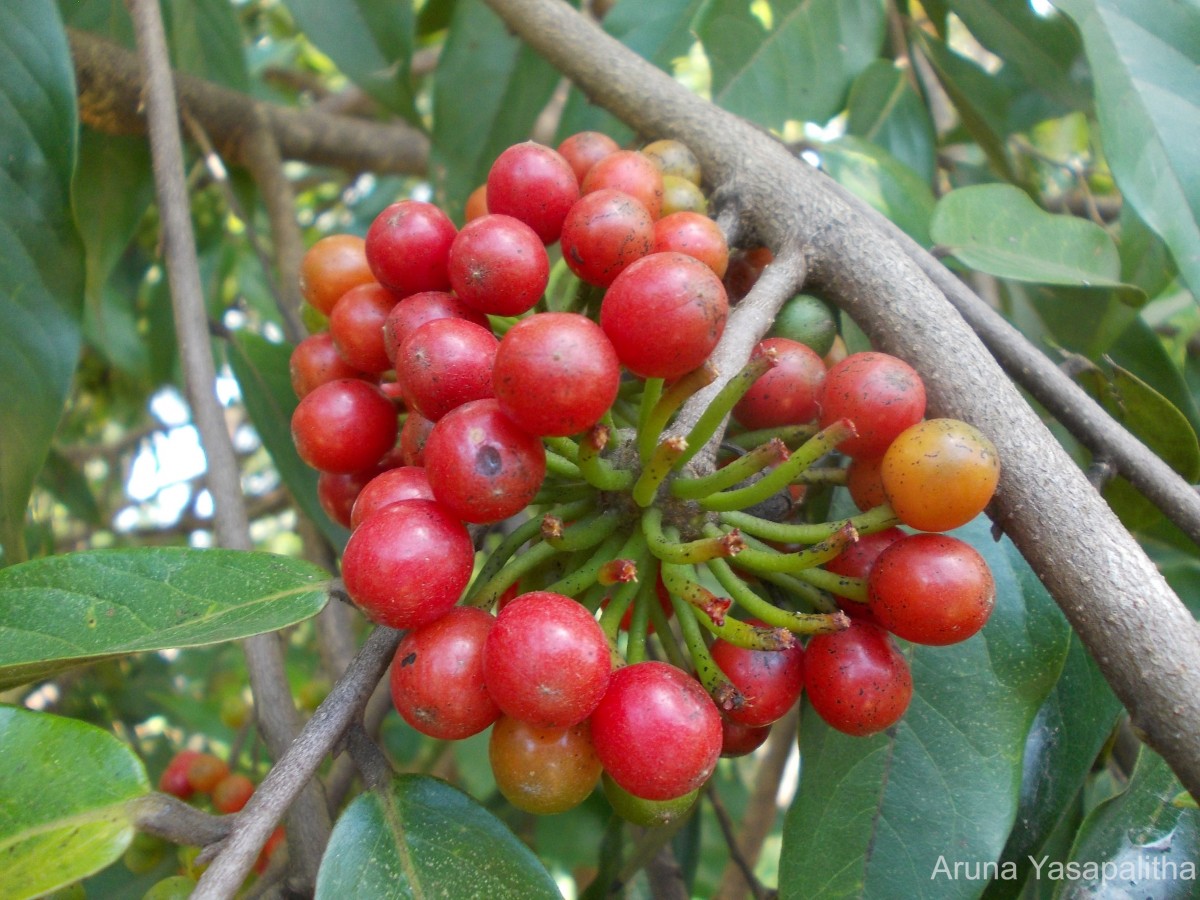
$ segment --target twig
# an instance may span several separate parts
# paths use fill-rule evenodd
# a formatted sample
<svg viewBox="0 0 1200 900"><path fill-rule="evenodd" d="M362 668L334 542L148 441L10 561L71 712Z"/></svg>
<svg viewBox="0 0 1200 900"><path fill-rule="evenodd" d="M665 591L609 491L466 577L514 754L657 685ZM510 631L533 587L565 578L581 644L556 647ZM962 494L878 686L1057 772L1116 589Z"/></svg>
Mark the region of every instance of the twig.
<svg viewBox="0 0 1200 900"><path fill-rule="evenodd" d="M193 895L193 900L222 900L233 895L249 873L260 850L290 805L314 776L321 762L345 733L351 722L356 720L393 657L402 632L380 627L371 634L342 677L320 705L286 753L279 759L247 803L238 827L227 839L202 877Z"/></svg>
<svg viewBox="0 0 1200 900"><path fill-rule="evenodd" d="M241 550L252 549L238 462L215 389L216 375L208 334L209 330L190 215L178 115L160 8L155 0L128 0L144 76L145 103L163 245L187 398L206 453L208 480L214 503L214 528L218 545ZM274 758L281 756L298 729L298 716L288 688L282 648L276 635L259 635L245 641L247 664L254 696L256 714ZM314 789L307 794L302 810L292 817L296 853L292 862L302 867L302 880L312 884L330 827L324 804Z"/></svg>
<svg viewBox="0 0 1200 900"><path fill-rule="evenodd" d="M706 788L705 793L712 807L727 846L729 850L729 862L726 868L726 874L732 868L737 872L756 900L764 900L765 890L754 873L753 864L742 852L735 826L729 813L724 804L714 783L710 782ZM725 876L723 876L721 888L716 896L730 900L743 894L739 886L725 886Z"/></svg>
<svg viewBox="0 0 1200 900"><path fill-rule="evenodd" d="M133 801L133 821L137 829L183 846L203 847L224 839L236 824L236 816L215 816L167 794L153 792Z"/></svg>

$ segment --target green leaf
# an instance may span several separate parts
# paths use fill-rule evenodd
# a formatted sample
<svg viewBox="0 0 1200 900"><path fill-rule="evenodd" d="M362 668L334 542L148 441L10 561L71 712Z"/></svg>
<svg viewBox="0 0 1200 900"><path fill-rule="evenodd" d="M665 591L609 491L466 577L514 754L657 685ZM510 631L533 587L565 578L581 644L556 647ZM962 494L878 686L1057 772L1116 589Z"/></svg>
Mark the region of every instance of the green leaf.
<svg viewBox="0 0 1200 900"><path fill-rule="evenodd" d="M842 108L853 79L879 54L886 27L884 4L878 0L775 0L761 5L770 9L769 24L764 23L744 0L712 0L698 23L698 34L711 64L713 102L768 128L780 128L788 120L825 123Z"/></svg>
<svg viewBox="0 0 1200 900"><path fill-rule="evenodd" d="M418 127L424 126L415 104L415 87L411 74L411 58L415 42L413 3L397 3L392 0L353 0L349 2L329 3L324 0L286 0L286 5L309 40L333 60L340 70L373 99Z"/></svg>
<svg viewBox="0 0 1200 900"><path fill-rule="evenodd" d="M1080 29L1093 76L1097 115L1105 156L1124 198L1168 245L1182 276L1195 296L1200 296L1200 179L1194 177L1200 166L1200 8L1193 2L1144 2L1140 0L1060 0L1055 5L1072 18Z"/></svg>
<svg viewBox="0 0 1200 900"><path fill-rule="evenodd" d="M1016 816L1027 735L1036 714L1058 678L1067 655L1069 630L1056 606L1008 539L994 543L982 518L956 533L982 552L996 579L997 601L992 617L980 634L958 645L939 647L905 645L914 678L914 697L905 717L888 732L867 738L850 737L830 729L806 705L800 730L801 778L797 796L786 816L780 865L781 897L966 897L978 894L979 884L938 875L940 857L947 863L998 859Z"/></svg>
<svg viewBox="0 0 1200 900"><path fill-rule="evenodd" d="M1121 705L1077 636L1073 635L1065 667L1053 691L1039 711L1027 738L1019 805L1015 825L1000 860L1003 865L1011 864L1017 877L994 880L984 895L989 900L1017 896L1034 866L1032 860L1066 857L1053 855L1051 841L1055 831L1075 813L1076 804L1088 776L1122 709Z"/></svg>
<svg viewBox="0 0 1200 900"><path fill-rule="evenodd" d="M454 215L460 213L470 191L485 181L492 162L508 146L527 139L535 122L560 80L560 74L507 30L502 21L481 2L457 3L435 77L433 97L434 119L431 171L443 171L444 206Z"/></svg>
<svg viewBox="0 0 1200 900"><path fill-rule="evenodd" d="M848 103L847 133L878 145L918 174L927 185L932 182L935 166L936 137L933 121L926 106L914 89L905 72L888 60L875 60L860 73L851 87Z"/></svg>
<svg viewBox="0 0 1200 900"><path fill-rule="evenodd" d="M65 506L71 515L94 527L102 527L102 518L98 504L87 480L80 467L60 453L51 448L39 477L39 482L55 496L57 500Z"/></svg>
<svg viewBox="0 0 1200 900"><path fill-rule="evenodd" d="M1008 132L1008 119L1012 98L1000 83L974 62L954 52L945 43L916 28L912 33L917 44L934 69L940 83L952 102L966 130L977 142L995 171L1005 180L1014 182L1015 176L1008 158L1005 143Z"/></svg>
<svg viewBox="0 0 1200 900"><path fill-rule="evenodd" d="M337 822L317 876L316 900L349 897L363 898L482 897L521 900L561 897L556 884L538 860L501 822L465 794L443 782L426 776L398 775L384 791L364 793L352 802Z"/></svg>
<svg viewBox="0 0 1200 900"><path fill-rule="evenodd" d="M6 249L0 255L0 435L0 551L8 563L24 557L22 527L27 500L54 433L77 361L83 284L82 247L72 219L69 194L76 149L76 100L71 59L55 5L43 3L0 3L0 106L4 111L4 125L0 129L0 241Z"/></svg>
<svg viewBox="0 0 1200 900"><path fill-rule="evenodd" d="M242 34L233 5L226 0L163 0L164 22L174 68L243 92L251 89L242 43Z"/></svg>
<svg viewBox="0 0 1200 900"><path fill-rule="evenodd" d="M1142 748L1127 790L1093 810L1084 821L1076 838L1065 884L1071 896L1112 896L1111 889L1119 884L1124 896L1167 898L1194 898L1200 867L1200 810L1179 808L1172 803L1182 787L1165 762L1149 748ZM1056 876L1049 865L1040 873L1049 879Z"/></svg>
<svg viewBox="0 0 1200 900"><path fill-rule="evenodd" d="M1200 479L1200 443L1186 416L1161 394L1128 370L1114 365L1109 381L1109 393L1105 398L1109 411L1151 450L1191 484ZM1150 525L1161 515L1156 506L1123 478L1115 478L1104 487L1104 497L1130 528L1136 529Z"/></svg>
<svg viewBox="0 0 1200 900"><path fill-rule="evenodd" d="M674 60L686 55L694 39L692 24L695 17L704 4L704 0L657 0L652 5L640 0L622 0L605 14L602 24L605 31L644 59L671 73ZM635 135L631 129L614 116L592 102L579 89L572 89L558 127L560 139L580 131L591 130L601 131L623 144L631 141Z"/></svg>
<svg viewBox="0 0 1200 900"><path fill-rule="evenodd" d="M930 187L911 169L874 144L851 136L846 136L836 141L820 145L818 152L823 170L838 182L896 223L915 240L925 246L930 246L929 223L935 207L935 201Z"/></svg>
<svg viewBox="0 0 1200 900"><path fill-rule="evenodd" d="M149 792L147 775L137 755L114 736L94 726L79 721L14 707L0 707L0 850L0 895L9 900L37 897L106 867L119 858L134 836L131 801Z"/></svg>
<svg viewBox="0 0 1200 900"><path fill-rule="evenodd" d="M1056 15L1044 16L1035 12L1028 0L950 0L949 6L984 47L999 57L1027 83L1046 94L1065 110L1086 107L1090 99L1086 91L1072 76L1072 68L1081 49L1079 39L1067 21Z"/></svg>
<svg viewBox="0 0 1200 900"><path fill-rule="evenodd" d="M318 473L300 459L291 436L291 418L298 402L290 380L289 362L292 349L290 345L273 343L254 333L242 331L235 333L228 343L228 362L238 382L248 414L287 487L305 515L309 517L340 553L350 533L329 518L320 504L317 493Z"/></svg>
<svg viewBox="0 0 1200 900"><path fill-rule="evenodd" d="M42 679L79 664L129 653L212 644L276 630L317 615L327 600L327 573L307 562L271 554L217 549L143 548L127 550L87 551L31 561L0 570L0 689Z"/></svg>
<svg viewBox="0 0 1200 900"><path fill-rule="evenodd" d="M949 192L938 201L930 227L933 239L966 266L999 277L1039 284L1078 286L1115 292L1122 301L1137 306L1146 300L1140 288L1120 282L1121 262L1115 245L1103 227L1075 216L1050 214L1036 205L1025 192L1011 185L990 184L964 187Z"/></svg>

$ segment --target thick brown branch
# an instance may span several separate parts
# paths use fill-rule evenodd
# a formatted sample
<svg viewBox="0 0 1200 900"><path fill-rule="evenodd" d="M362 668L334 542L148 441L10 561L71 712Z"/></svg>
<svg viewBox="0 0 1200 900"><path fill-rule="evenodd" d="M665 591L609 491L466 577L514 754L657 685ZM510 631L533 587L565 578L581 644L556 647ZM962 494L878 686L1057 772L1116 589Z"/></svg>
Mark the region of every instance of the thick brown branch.
<svg viewBox="0 0 1200 900"><path fill-rule="evenodd" d="M177 74L177 103L202 125L225 160L236 165L246 164L244 135L264 116L283 158L338 168L353 173L364 171L401 174L422 174L426 168L429 146L427 137L407 124L371 122L314 110L305 111L274 106L192 76ZM111 42L87 32L68 31L75 70L81 118L88 126L110 133L145 133L147 127L142 104L142 81L136 55Z"/></svg>
<svg viewBox="0 0 1200 900"><path fill-rule="evenodd" d="M509 26L599 103L643 133L676 138L692 146L712 182L735 187L743 200L743 217L776 253L800 252L808 262L811 284L841 304L880 349L905 357L925 376L933 412L969 420L993 437L1005 465L996 503L996 516L1060 605L1139 727L1193 793L1200 785L1200 628L1151 562L1027 404L968 325L909 254L811 168L794 158L771 137L700 99L557 0L487 0Z"/></svg>

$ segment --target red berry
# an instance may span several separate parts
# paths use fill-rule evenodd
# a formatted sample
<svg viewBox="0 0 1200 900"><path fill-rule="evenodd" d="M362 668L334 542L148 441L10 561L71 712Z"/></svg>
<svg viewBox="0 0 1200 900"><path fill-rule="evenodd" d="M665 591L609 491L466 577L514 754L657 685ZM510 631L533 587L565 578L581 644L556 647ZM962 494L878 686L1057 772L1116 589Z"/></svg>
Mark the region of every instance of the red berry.
<svg viewBox="0 0 1200 900"><path fill-rule="evenodd" d="M229 767L224 761L210 753L201 753L190 760L187 769L187 778L193 789L201 793L210 793L217 784L229 774Z"/></svg>
<svg viewBox="0 0 1200 900"><path fill-rule="evenodd" d="M484 675L489 694L505 714L540 727L568 727L587 719L606 691L611 670L610 650L604 633L590 612L575 600L554 592L538 591L518 596L501 610L484 649Z"/></svg>
<svg viewBox="0 0 1200 900"><path fill-rule="evenodd" d="M409 406L431 421L436 421L453 409L469 401L493 397L492 370L499 342L490 330L463 319L443 318L426 322L409 335L400 346L396 355L397 374Z"/></svg>
<svg viewBox="0 0 1200 900"><path fill-rule="evenodd" d="M357 379L342 379L321 385L301 399L292 416L291 431L298 454L307 464L321 471L345 473L361 472L374 466L394 446L398 427L395 408L376 386Z"/></svg>
<svg viewBox="0 0 1200 900"><path fill-rule="evenodd" d="M597 161L621 148L609 135L594 131L583 131L572 135L563 140L557 149L571 167L579 182L582 182L588 171Z"/></svg>
<svg viewBox="0 0 1200 900"><path fill-rule="evenodd" d="M298 398L302 398L322 384L339 379L366 378L366 374L348 363L335 346L332 336L327 331L309 336L296 345L290 357L289 370L292 386Z"/></svg>
<svg viewBox="0 0 1200 900"><path fill-rule="evenodd" d="M789 425L802 425L815 421L820 413L819 403L826 376L826 371L822 358L812 349L801 343L783 337L772 337L764 340L759 347L774 355L774 365L759 377L734 407L732 414L735 420L747 429L763 429Z"/></svg>
<svg viewBox="0 0 1200 900"><path fill-rule="evenodd" d="M425 444L426 472L436 498L459 518L466 522L483 523L500 521L520 511L534 499L544 479L546 464L545 451L540 439L524 431L506 417L495 400L476 400L457 407L435 423Z"/></svg>
<svg viewBox="0 0 1200 900"><path fill-rule="evenodd" d="M347 593L372 621L398 629L419 627L440 617L456 604L471 575L474 561L474 547L465 525L435 501L412 499L393 504L364 520L351 535L343 554L342 569Z"/></svg>
<svg viewBox="0 0 1200 900"><path fill-rule="evenodd" d="M486 315L468 306L452 294L444 291L427 291L408 296L394 306L385 321L383 330L386 351L394 363L397 350L406 338L419 327L429 321L442 318L456 318L465 319L485 328L491 329Z"/></svg>
<svg viewBox="0 0 1200 900"><path fill-rule="evenodd" d="M815 635L807 644L805 656L805 682L809 702L821 718L832 727L847 734L862 736L878 733L894 724L904 715L912 696L912 681L908 662L887 633L876 625L856 620L846 630L831 634Z"/></svg>
<svg viewBox="0 0 1200 900"><path fill-rule="evenodd" d="M622 364L637 376L672 379L692 371L706 361L723 332L728 313L728 304L722 281L703 263L679 253L657 253L637 260L620 274L605 293L600 310L600 325L612 343Z"/></svg>
<svg viewBox="0 0 1200 900"><path fill-rule="evenodd" d="M603 157L591 167L581 183L581 190L584 195L601 190L616 190L632 196L645 207L652 219L657 219L661 212L663 196L663 176L657 165L648 157L637 151L619 150Z"/></svg>
<svg viewBox="0 0 1200 900"><path fill-rule="evenodd" d="M919 374L902 360L884 353L868 351L853 354L835 365L828 371L821 397L820 427L826 427L841 419L849 419L855 426L858 435L842 442L838 449L852 457L882 455L898 434L924 417L926 398L925 389Z"/></svg>
<svg viewBox="0 0 1200 900"><path fill-rule="evenodd" d="M683 253L705 263L720 278L724 277L729 261L729 249L724 234L714 220L698 212L680 211L665 216L655 222L652 253L673 251Z"/></svg>
<svg viewBox="0 0 1200 900"><path fill-rule="evenodd" d="M506 333L497 350L492 378L496 397L504 413L530 434L565 436L583 431L598 422L616 398L620 377L620 364L611 343L599 326L585 316L574 313L546 312L521 320Z"/></svg>
<svg viewBox="0 0 1200 900"><path fill-rule="evenodd" d="M529 226L546 246L559 239L565 215L580 195L579 181L569 162L555 150L532 142L524 142L510 147L501 153L492 165L487 179L486 202L488 211L514 217Z"/></svg>
<svg viewBox="0 0 1200 900"><path fill-rule="evenodd" d="M764 743L770 735L771 726L751 726L732 721L727 716L722 716L722 742L721 757L738 757L748 755Z"/></svg>
<svg viewBox="0 0 1200 900"><path fill-rule="evenodd" d="M698 681L665 662L647 661L617 669L612 675L608 690L591 717L593 743L605 770L619 786L635 796L652 800L669 800L696 790L711 776L719 757L722 741L721 718L717 708Z"/></svg>
<svg viewBox="0 0 1200 900"><path fill-rule="evenodd" d="M198 751L184 749L177 752L169 762L160 777L159 784L159 790L185 800L191 797L195 790L188 777L188 770L192 762L203 754Z"/></svg>
<svg viewBox="0 0 1200 900"><path fill-rule="evenodd" d="M575 807L590 795L601 775L601 767L592 745L587 721L565 728L544 728L502 715L493 727L489 742L489 759L497 787L505 798L518 809L540 815L560 813Z"/></svg>
<svg viewBox="0 0 1200 900"><path fill-rule="evenodd" d="M654 234L653 220L644 206L636 199L619 191L603 190L584 195L569 211L562 230L562 253L567 266L586 283L601 286L609 286L625 267L651 251Z"/></svg>
<svg viewBox="0 0 1200 900"><path fill-rule="evenodd" d="M331 520L347 528L351 527L351 516L353 507L361 491L365 485L379 474L381 469L377 467L360 472L344 473L320 472L317 482L317 494L319 503Z"/></svg>
<svg viewBox="0 0 1200 900"><path fill-rule="evenodd" d="M434 500L433 495L423 468L412 466L398 466L377 474L361 488L354 501L348 519L348 527L355 528L368 517L388 505L408 499L419 499Z"/></svg>
<svg viewBox="0 0 1200 900"><path fill-rule="evenodd" d="M221 813L230 814L241 811L254 793L255 785L250 778L242 774L235 773L224 776L212 789L212 801L215 808Z"/></svg>
<svg viewBox="0 0 1200 900"><path fill-rule="evenodd" d="M447 269L449 251L457 232L453 222L435 205L423 201L405 200L387 206L374 220L367 233L365 241L366 257L377 280L401 298L422 291L449 289L450 285Z"/></svg>
<svg viewBox="0 0 1200 900"><path fill-rule="evenodd" d="M769 651L742 648L718 638L710 648L713 660L745 698L745 702L738 708L725 711L724 717L730 721L753 727L767 726L781 718L799 699L804 683L804 650L798 642L788 649Z"/></svg>
<svg viewBox="0 0 1200 900"><path fill-rule="evenodd" d="M549 261L544 246L532 228L514 217L492 213L469 222L458 235L451 248L448 264L448 270L452 286L459 299L469 307L483 313L504 316L518 315L531 309L542 296L549 279Z"/></svg>
<svg viewBox="0 0 1200 900"><path fill-rule="evenodd" d="M987 563L972 546L951 536L939 534L915 534L897 540L879 554L868 577L869 603L872 615L879 624L898 636L916 643L942 645L957 643L970 637L980 630L989 618L995 602L995 583Z"/></svg>
<svg viewBox="0 0 1200 900"><path fill-rule="evenodd" d="M905 532L894 527L885 530L864 535L845 549L836 557L825 564L826 570L835 574L849 577L866 579L879 555L888 547L905 536ZM848 599L840 596L835 596L838 606L854 618L859 618L874 622L874 618L867 603Z"/></svg>
<svg viewBox="0 0 1200 900"><path fill-rule="evenodd" d="M391 669L390 687L394 705L406 722L421 733L443 740L462 739L482 731L499 718L500 710L487 692L483 675L483 647L495 620L488 612L472 607L455 607L439 618L407 634L398 646Z"/></svg>
<svg viewBox="0 0 1200 900"><path fill-rule="evenodd" d="M377 282L357 286L344 294L335 305L330 315L329 331L338 350L345 360L358 370L371 373L381 373L393 368L392 360L385 347L383 329L384 323L397 301L394 295Z"/></svg>

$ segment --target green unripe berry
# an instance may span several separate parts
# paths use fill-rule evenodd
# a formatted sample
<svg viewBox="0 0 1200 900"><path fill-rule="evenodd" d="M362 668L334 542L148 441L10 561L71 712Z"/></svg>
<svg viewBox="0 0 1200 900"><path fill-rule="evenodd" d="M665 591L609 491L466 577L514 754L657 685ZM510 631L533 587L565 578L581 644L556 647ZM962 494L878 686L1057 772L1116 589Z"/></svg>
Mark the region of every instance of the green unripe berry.
<svg viewBox="0 0 1200 900"><path fill-rule="evenodd" d="M613 810L620 816L633 824L648 828L661 827L668 825L687 815L695 805L699 792L699 788L679 797L663 801L649 800L635 796L622 788L605 772L602 776L602 785L605 796Z"/></svg>
<svg viewBox="0 0 1200 900"><path fill-rule="evenodd" d="M787 301L781 309L771 330L771 336L784 337L807 345L822 357L829 352L837 335L837 320L830 308L820 299L812 295L800 294Z"/></svg>
<svg viewBox="0 0 1200 900"><path fill-rule="evenodd" d="M143 895L143 900L187 900L197 886L197 880L183 875L168 877L156 883Z"/></svg>

